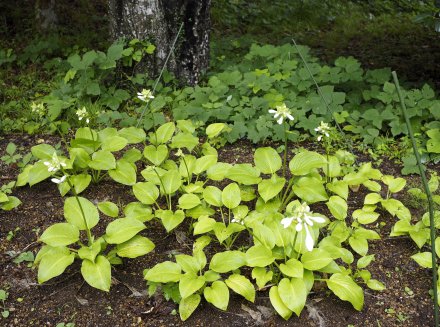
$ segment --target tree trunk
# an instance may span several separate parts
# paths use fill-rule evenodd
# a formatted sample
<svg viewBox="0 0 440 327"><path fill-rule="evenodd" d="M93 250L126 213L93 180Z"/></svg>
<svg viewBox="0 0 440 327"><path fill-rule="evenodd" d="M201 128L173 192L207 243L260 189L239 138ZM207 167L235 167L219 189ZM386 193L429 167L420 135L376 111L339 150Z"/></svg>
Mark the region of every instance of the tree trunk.
<svg viewBox="0 0 440 327"><path fill-rule="evenodd" d="M157 75L165 61L181 24L183 23L183 29L168 63L167 69L175 74L178 79L185 83L192 85L197 84L202 73L207 69L209 61L209 53L210 11L211 0L109 0L109 12L112 36L115 39L122 37L127 38L149 39L156 45L155 59L141 66L151 75Z"/></svg>

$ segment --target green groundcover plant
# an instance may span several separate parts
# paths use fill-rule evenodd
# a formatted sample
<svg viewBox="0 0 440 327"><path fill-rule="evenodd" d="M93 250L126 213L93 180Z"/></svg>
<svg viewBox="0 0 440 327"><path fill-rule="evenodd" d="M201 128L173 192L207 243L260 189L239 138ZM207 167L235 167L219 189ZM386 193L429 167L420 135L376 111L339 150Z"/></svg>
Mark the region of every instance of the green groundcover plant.
<svg viewBox="0 0 440 327"><path fill-rule="evenodd" d="M164 261L146 269L144 275L150 294L160 291L177 303L182 321L188 319L203 299L222 310L227 310L231 290L253 303L259 291L268 290L271 303L280 316L288 320L294 312L298 317L306 304L308 295L316 287L324 285L338 297L351 303L356 310L361 310L364 303L363 285L374 290L382 290L386 287L367 270L374 257L369 251L369 242L381 238L373 228L379 217L376 207L381 206L400 219L410 220L410 211L392 195L405 187L405 179L384 175L369 162L356 165L354 155L344 150L333 151L332 135L336 130L322 121L315 129L318 142L322 142L326 154L300 149L288 162L286 146L281 156L272 146L255 148L252 163L232 164L218 161L218 152L211 144L218 144L218 138L229 131L225 123L215 123L207 126L203 143L196 135L197 129L190 120L178 120L165 123L148 133L136 127L97 130L87 127L79 128L62 153L46 143L32 147L32 153L38 160L25 168L18 177L17 186L32 185L50 178L64 197L64 221L48 227L38 238L44 244L35 259L40 284L59 275L77 259L81 261L81 272L87 284L108 292L111 286L111 266L121 263L122 258L133 258L147 254L154 249L154 243L143 234L151 220L158 220L169 234L182 224L189 227L189 237L194 240L192 252L176 254L174 260ZM94 204L78 194L104 178L109 178L127 187L138 201L121 206L109 201ZM296 119L287 105L280 105L265 114L284 130L284 139L288 140L291 122ZM372 191L365 198L362 207L350 208L351 198L361 187ZM105 233L95 235L92 230L100 222L100 214L115 218L105 227ZM146 90L138 95L144 101L151 102L152 94ZM386 196L382 196L382 187L386 188Z"/></svg>

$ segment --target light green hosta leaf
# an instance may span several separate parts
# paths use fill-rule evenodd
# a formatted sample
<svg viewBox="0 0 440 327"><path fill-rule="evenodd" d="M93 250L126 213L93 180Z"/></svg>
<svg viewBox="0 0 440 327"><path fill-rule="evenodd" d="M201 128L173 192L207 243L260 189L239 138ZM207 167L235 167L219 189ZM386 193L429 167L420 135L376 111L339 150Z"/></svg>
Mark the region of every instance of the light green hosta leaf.
<svg viewBox="0 0 440 327"><path fill-rule="evenodd" d="M145 222L150 220L155 217L153 215L151 207L148 206L139 202L131 202L125 207L124 207L123 211L126 218L131 218L136 219L142 222Z"/></svg>
<svg viewBox="0 0 440 327"><path fill-rule="evenodd" d="M221 243L222 243L228 238L232 235L245 229L246 228L242 225L237 223L232 223L230 224L226 227L224 223L217 222L214 226L214 232L220 244Z"/></svg>
<svg viewBox="0 0 440 327"><path fill-rule="evenodd" d="M78 241L79 239L79 231L77 227L69 223L57 223L47 228L40 237L39 240L50 246L54 247L63 246L69 245Z"/></svg>
<svg viewBox="0 0 440 327"><path fill-rule="evenodd" d="M26 185L28 182L29 178L29 174L31 170L33 167L33 165L27 165L19 175L17 176L16 187L20 187Z"/></svg>
<svg viewBox="0 0 440 327"><path fill-rule="evenodd" d="M325 174L332 178L337 177L341 175L341 166L339 162L339 159L335 156L329 156L328 158L329 164L324 167L323 170Z"/></svg>
<svg viewBox="0 0 440 327"><path fill-rule="evenodd" d="M187 154L179 158L180 164L178 168L180 174L183 178L191 180L192 176L195 166L196 160L197 160L195 156Z"/></svg>
<svg viewBox="0 0 440 327"><path fill-rule="evenodd" d="M240 268L246 264L246 257L245 253L238 251L227 251L223 252L217 253L212 257L210 264L208 268L219 273L225 273Z"/></svg>
<svg viewBox="0 0 440 327"><path fill-rule="evenodd" d="M301 177L293 186L292 188L295 194L304 201L310 204L322 201L326 201L328 198L328 196L323 185L323 181L319 179L312 177Z"/></svg>
<svg viewBox="0 0 440 327"><path fill-rule="evenodd" d="M162 179L161 190L162 190L164 194L171 194L178 190L181 185L181 181L179 172L176 170L170 170L163 174Z"/></svg>
<svg viewBox="0 0 440 327"><path fill-rule="evenodd" d="M176 128L174 122L169 122L160 126L156 131L155 136L154 134L150 136L150 142L155 145L162 144L164 144L171 140Z"/></svg>
<svg viewBox="0 0 440 327"><path fill-rule="evenodd" d="M173 214L173 211L169 210L157 210L156 212L156 216L160 218L165 229L169 232L181 224L185 218L185 213L181 210L176 210Z"/></svg>
<svg viewBox="0 0 440 327"><path fill-rule="evenodd" d="M118 136L118 132L116 128L110 127L108 127L98 131L98 139L103 143L107 140L109 140L117 136ZM126 144L126 139L124 139L125 141Z"/></svg>
<svg viewBox="0 0 440 327"><path fill-rule="evenodd" d="M256 167L264 174L273 174L280 169L282 165L282 161L279 155L276 150L270 147L266 147L262 148L258 148L255 152L254 155L254 162Z"/></svg>
<svg viewBox="0 0 440 327"><path fill-rule="evenodd" d="M284 278L278 283L278 293L281 299L288 309L294 312L298 317L306 304L307 294L307 290L303 280L300 278L294 278L290 279Z"/></svg>
<svg viewBox="0 0 440 327"><path fill-rule="evenodd" d="M81 139L96 140L98 139L98 135L96 131L88 127L81 127L83 128L78 128L75 133L75 139Z"/></svg>
<svg viewBox="0 0 440 327"><path fill-rule="evenodd" d="M143 152L144 157L153 164L153 165L158 166L168 157L168 149L166 145L160 144L162 145L157 146L151 145L146 146Z"/></svg>
<svg viewBox="0 0 440 327"><path fill-rule="evenodd" d="M141 202L145 204L154 204L159 196L159 190L156 185L150 182L138 182L140 183L136 183L133 187L133 192L136 198Z"/></svg>
<svg viewBox="0 0 440 327"><path fill-rule="evenodd" d="M146 135L144 130L140 128L130 127L126 128L119 130L119 136L123 137L127 140L129 144L134 144L143 142L146 139Z"/></svg>
<svg viewBox="0 0 440 327"><path fill-rule="evenodd" d="M185 194L181 196L178 201L179 205L180 208L185 209L190 209L195 207L201 203L200 200L200 199L197 195L193 194Z"/></svg>
<svg viewBox="0 0 440 327"><path fill-rule="evenodd" d="M162 283L179 282L180 278L182 277L181 268L178 264L170 261L166 261L156 265L152 268L147 271L144 277L145 280L158 283Z"/></svg>
<svg viewBox="0 0 440 327"><path fill-rule="evenodd" d="M207 177L210 179L215 181L219 181L223 180L227 175L228 177L229 170L232 166L232 165L228 163L218 162L217 163L210 167L207 171Z"/></svg>
<svg viewBox="0 0 440 327"><path fill-rule="evenodd" d="M38 273L38 283L43 283L48 280L62 274L67 267L72 264L75 258L75 254L70 252L70 250L65 247L51 247L47 249L39 262Z"/></svg>
<svg viewBox="0 0 440 327"><path fill-rule="evenodd" d="M381 291L386 289L385 285L379 281L375 279L369 279L366 284L368 288L369 288L376 291Z"/></svg>
<svg viewBox="0 0 440 327"><path fill-rule="evenodd" d="M375 258L375 257L374 253L373 255L370 255L362 257L357 261L357 265L358 269L362 269L367 267Z"/></svg>
<svg viewBox="0 0 440 327"><path fill-rule="evenodd" d="M319 168L324 168L326 165L326 159L321 155L315 152L307 151L303 151L294 156L294 157L289 164L289 168L292 174L298 176L307 175L313 170Z"/></svg>
<svg viewBox="0 0 440 327"><path fill-rule="evenodd" d="M282 190L285 184L286 180L282 178L275 175L271 178L266 180L262 180L258 185L258 192L265 202L269 201L270 200L279 194Z"/></svg>
<svg viewBox="0 0 440 327"><path fill-rule="evenodd" d="M226 126L226 124L222 123L215 123L208 125L205 132L209 139L213 138L217 136L223 131Z"/></svg>
<svg viewBox="0 0 440 327"><path fill-rule="evenodd" d="M91 181L91 176L88 174L81 174L77 175L74 175L69 177L72 184L73 184L76 194L79 194L86 189L89 185Z"/></svg>
<svg viewBox="0 0 440 327"><path fill-rule="evenodd" d="M194 294L186 298L181 299L180 303L179 304L179 312L181 320L184 321L188 319L199 305L201 300L201 296L198 294Z"/></svg>
<svg viewBox="0 0 440 327"><path fill-rule="evenodd" d="M120 150L124 149L128 142L124 137L117 136L113 136L113 137L106 138L102 143L102 150L104 150L112 152L120 151Z"/></svg>
<svg viewBox="0 0 440 327"><path fill-rule="evenodd" d="M82 246L78 251L78 256L82 259L86 259L90 261L94 262L97 255L104 249L106 245L105 241L101 238L97 240L90 246Z"/></svg>
<svg viewBox="0 0 440 327"><path fill-rule="evenodd" d="M360 237L351 236L349 239L349 243L350 245L354 251L362 256L363 256L367 255L368 251L368 243L367 239Z"/></svg>
<svg viewBox="0 0 440 327"><path fill-rule="evenodd" d="M267 271L265 267L254 267L252 271L252 278L256 280L257 285L259 289L262 289L268 282L272 280L273 276L273 271L271 270Z"/></svg>
<svg viewBox="0 0 440 327"><path fill-rule="evenodd" d="M117 217L119 213L119 209L117 205L114 203L109 201L106 201L98 203L98 209L104 214L110 217L115 218Z"/></svg>
<svg viewBox="0 0 440 327"><path fill-rule="evenodd" d="M382 201L382 197L377 193L370 193L365 196L364 203L366 205L373 205L378 203Z"/></svg>
<svg viewBox="0 0 440 327"><path fill-rule="evenodd" d="M189 151L191 152L199 143L199 139L193 135L189 133L177 133L172 139L172 141L170 145L171 148L185 148Z"/></svg>
<svg viewBox="0 0 440 327"><path fill-rule="evenodd" d="M120 244L129 240L141 231L147 227L143 223L136 219L130 218L121 218L113 221L108 224L106 229L105 240L110 244Z"/></svg>
<svg viewBox="0 0 440 327"><path fill-rule="evenodd" d="M411 256L411 258L417 262L421 267L426 268L432 268L432 261L431 252L420 252L422 253L418 253Z"/></svg>
<svg viewBox="0 0 440 327"><path fill-rule="evenodd" d="M222 191L218 188L214 186L208 186L204 189L203 193L203 197L205 201L209 204L214 206L219 207L223 205L222 200Z"/></svg>
<svg viewBox="0 0 440 327"><path fill-rule="evenodd" d="M70 197L65 200L64 206L64 216L67 221L81 230L91 229L98 223L99 219L99 214L97 209L93 203L86 199L82 197L78 197L78 201L76 197ZM84 211L85 221L82 214Z"/></svg>
<svg viewBox="0 0 440 327"><path fill-rule="evenodd" d="M336 273L331 276L326 282L330 290L337 296L342 300L350 302L356 310L361 311L364 303L364 296L362 288L353 281L351 277L344 275L340 273Z"/></svg>
<svg viewBox="0 0 440 327"><path fill-rule="evenodd" d="M406 180L403 178L394 178L393 176L389 175L384 175L382 178L382 180L388 187L389 192L394 193L396 193L400 191L404 188L406 184Z"/></svg>
<svg viewBox="0 0 440 327"><path fill-rule="evenodd" d="M271 264L275 259L273 255L271 250L267 248L263 245L256 245L249 248L246 252L246 264L251 267L265 267Z"/></svg>
<svg viewBox="0 0 440 327"><path fill-rule="evenodd" d="M205 278L194 273L186 273L180 278L179 285L179 290L180 294L183 299L188 297L192 295L200 289L205 285Z"/></svg>
<svg viewBox="0 0 440 327"><path fill-rule="evenodd" d="M303 278L304 268L302 263L296 259L295 258L291 258L284 264L285 263L280 264L280 271L285 275L290 277Z"/></svg>
<svg viewBox="0 0 440 327"><path fill-rule="evenodd" d="M197 258L189 255L183 254L179 254L175 256L176 261L180 266L184 272L197 274L203 267L204 269L204 265L201 265Z"/></svg>
<svg viewBox="0 0 440 327"><path fill-rule="evenodd" d="M56 152L55 148L52 146L48 144L38 144L40 145L32 146L31 151L32 155L39 159L43 161L50 161L52 158L54 152Z"/></svg>
<svg viewBox="0 0 440 327"><path fill-rule="evenodd" d="M204 234L211 231L214 227L216 223L216 220L207 216L201 216L194 225L194 229L193 234L195 235Z"/></svg>
<svg viewBox="0 0 440 327"><path fill-rule="evenodd" d="M222 192L222 201L223 205L230 209L232 209L236 207L240 204L241 200L241 196L240 189L237 183L231 183L224 188Z"/></svg>
<svg viewBox="0 0 440 327"><path fill-rule="evenodd" d="M226 285L231 289L238 294L242 295L244 298L251 302L255 302L255 290L252 283L245 277L241 275L237 274L233 274L229 276L229 278L225 280Z"/></svg>
<svg viewBox="0 0 440 327"><path fill-rule="evenodd" d="M230 168L225 176L226 177L238 183L246 185L251 185L258 184L261 180L260 175L260 171L256 168L249 164L236 164Z"/></svg>
<svg viewBox="0 0 440 327"><path fill-rule="evenodd" d="M331 196L329 200L326 204L332 214L335 218L339 220L343 220L347 217L347 213L348 207L347 203L344 199L339 196Z"/></svg>
<svg viewBox="0 0 440 327"><path fill-rule="evenodd" d="M21 204L22 203L17 197L13 196L8 196L8 201L6 202L1 203L1 205L0 207L2 210L9 211L15 208Z"/></svg>
<svg viewBox="0 0 440 327"><path fill-rule="evenodd" d="M111 152L102 150L96 152L92 154L92 159L88 164L89 167L95 170L106 170L115 169L116 167L116 161L114 156Z"/></svg>
<svg viewBox="0 0 440 327"><path fill-rule="evenodd" d="M131 163L123 159L121 159L116 162L116 169L109 170L109 174L112 179L121 184L130 186L135 184L136 182L136 170L134 164Z"/></svg>
<svg viewBox="0 0 440 327"><path fill-rule="evenodd" d="M204 290L204 296L207 302L211 303L212 304L216 307L222 310L226 310L229 302L229 290L225 283L221 281L216 281L212 283L211 287L206 287Z"/></svg>
<svg viewBox="0 0 440 327"><path fill-rule="evenodd" d="M272 305L276 311L283 319L288 320L291 316L293 312L285 305L279 294L279 291L278 286L272 286L269 292L269 295L270 301Z"/></svg>
<svg viewBox="0 0 440 327"><path fill-rule="evenodd" d="M69 148L69 153L74 167L83 169L88 167L88 163L92 160L87 152L87 151L81 148Z"/></svg>
<svg viewBox="0 0 440 327"><path fill-rule="evenodd" d="M326 251L322 249L318 248L314 248L312 251L304 253L301 257L301 261L305 269L315 271L313 270L318 270L326 266L332 262L333 260L329 253Z"/></svg>
<svg viewBox="0 0 440 327"><path fill-rule="evenodd" d="M362 185L363 185L369 190L373 192L380 192L381 190L381 186L378 182L370 180L368 180L362 183Z"/></svg>
<svg viewBox="0 0 440 327"><path fill-rule="evenodd" d="M328 183L326 184L326 188L331 192L341 197L347 201L349 189L348 184L347 182L339 180L335 180L330 183Z"/></svg>
<svg viewBox="0 0 440 327"><path fill-rule="evenodd" d="M52 173L48 171L48 167L42 162L44 161L37 161L30 169L28 175L28 182L30 186L32 186L48 178L52 175Z"/></svg>
<svg viewBox="0 0 440 327"><path fill-rule="evenodd" d="M0 191L0 203L5 202L9 201L8 200L8 197L5 193Z"/></svg>
<svg viewBox="0 0 440 327"><path fill-rule="evenodd" d="M136 162L142 158L142 154L141 151L135 148L131 148L125 152L122 158L123 159L131 163L135 163Z"/></svg>
<svg viewBox="0 0 440 327"><path fill-rule="evenodd" d="M364 224L370 224L374 222L378 219L380 215L377 213L373 211L366 211L362 209L358 209L353 212L353 218L357 220L359 223Z"/></svg>
<svg viewBox="0 0 440 327"><path fill-rule="evenodd" d="M193 172L194 174L198 175L203 172L214 166L217 163L218 157L217 155L206 155L199 158L195 161L195 166Z"/></svg>
<svg viewBox="0 0 440 327"><path fill-rule="evenodd" d="M110 290L111 282L111 265L107 258L102 255L99 255L94 262L87 260L83 260L81 268L81 273L83 277L88 284L93 287L107 292Z"/></svg>
<svg viewBox="0 0 440 327"><path fill-rule="evenodd" d="M149 239L139 235L137 235L125 242L117 245L116 248L117 252L116 252L118 256L123 257L130 258L134 258L145 255L150 252L155 248L155 244Z"/></svg>

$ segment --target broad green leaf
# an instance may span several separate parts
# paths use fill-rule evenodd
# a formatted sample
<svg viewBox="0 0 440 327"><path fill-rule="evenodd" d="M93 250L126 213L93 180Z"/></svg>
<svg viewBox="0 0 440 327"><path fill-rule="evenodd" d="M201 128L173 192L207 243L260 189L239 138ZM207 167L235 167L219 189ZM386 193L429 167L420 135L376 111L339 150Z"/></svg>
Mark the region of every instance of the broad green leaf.
<svg viewBox="0 0 440 327"><path fill-rule="evenodd" d="M213 138L217 136L225 129L226 125L227 124L221 123L215 123L208 125L205 132L209 139Z"/></svg>
<svg viewBox="0 0 440 327"><path fill-rule="evenodd" d="M88 167L88 163L92 160L91 159L87 151L81 148L70 148L69 151L70 157L72 161L75 168L81 168L83 169Z"/></svg>
<svg viewBox="0 0 440 327"><path fill-rule="evenodd" d="M113 221L108 224L106 229L105 240L110 244L120 244L129 240L141 231L146 228L144 224L137 219L129 218L120 218Z"/></svg>
<svg viewBox="0 0 440 327"><path fill-rule="evenodd" d="M216 223L216 220L207 216L200 216L197 221L194 225L194 229L193 234L195 235L204 234L211 231L214 227Z"/></svg>
<svg viewBox="0 0 440 327"><path fill-rule="evenodd" d="M388 187L389 192L394 193L396 193L400 191L404 188L406 184L406 180L405 179L400 177L398 178L394 178L394 177L390 175L386 175L382 177L382 180Z"/></svg>
<svg viewBox="0 0 440 327"><path fill-rule="evenodd" d="M178 282L182 276L181 267L176 263L170 261L166 261L155 265L155 266L147 271L143 279L153 282L159 283L163 283Z"/></svg>
<svg viewBox="0 0 440 327"><path fill-rule="evenodd" d="M227 251L223 252L217 253L212 257L210 264L208 268L219 273L225 273L240 268L246 264L246 257L245 253L238 251Z"/></svg>
<svg viewBox="0 0 440 327"><path fill-rule="evenodd" d="M305 269L315 271L313 270L318 270L326 266L332 262L333 260L329 253L323 249L315 248L312 251L304 253L301 257L301 261Z"/></svg>
<svg viewBox="0 0 440 327"><path fill-rule="evenodd" d="M206 287L204 290L204 296L207 302L211 303L212 304L216 307L222 310L226 310L229 302L229 290L225 283L221 281L216 281L212 283L211 287Z"/></svg>
<svg viewBox="0 0 440 327"><path fill-rule="evenodd" d="M56 152L55 148L52 146L48 144L38 144L40 145L32 146L31 151L32 155L41 160L46 161L50 161L52 158L53 153Z"/></svg>
<svg viewBox="0 0 440 327"><path fill-rule="evenodd" d="M174 122L169 122L160 126L156 131L155 135L150 136L150 141L151 143L156 145L160 144L164 144L168 142L172 137L175 131L175 126Z"/></svg>
<svg viewBox="0 0 440 327"><path fill-rule="evenodd" d="M293 186L292 188L295 194L304 201L310 204L322 201L326 201L328 198L328 196L323 185L323 181L314 177L301 177Z"/></svg>
<svg viewBox="0 0 440 327"><path fill-rule="evenodd" d="M125 152L122 158L123 159L131 163L135 163L136 162L142 158L142 154L141 151L135 148L131 148Z"/></svg>
<svg viewBox="0 0 440 327"><path fill-rule="evenodd" d="M124 207L123 211L125 215L126 218L131 218L136 219L142 222L145 222L150 220L154 218L151 207L146 205L139 202L132 202L130 203Z"/></svg>
<svg viewBox="0 0 440 327"><path fill-rule="evenodd" d="M369 279L366 284L368 288L369 288L376 291L381 291L386 289L385 285L379 281L375 279Z"/></svg>
<svg viewBox="0 0 440 327"><path fill-rule="evenodd" d="M69 177L72 184L73 184L76 194L79 194L87 188L90 184L91 180L91 176L88 174L81 174L77 175L73 175Z"/></svg>
<svg viewBox="0 0 440 327"><path fill-rule="evenodd" d="M127 140L129 144L134 144L143 142L146 138L146 135L144 130L140 128L130 127L126 128L124 128L120 130L119 131L119 136L123 137Z"/></svg>
<svg viewBox="0 0 440 327"><path fill-rule="evenodd" d="M58 223L52 225L46 229L40 237L39 240L50 246L54 247L63 246L69 245L78 241L79 239L79 231L77 227L69 223Z"/></svg>
<svg viewBox="0 0 440 327"><path fill-rule="evenodd" d="M240 189L237 183L231 183L224 188L222 192L222 201L223 205L230 209L232 209L236 207L240 204L241 200L241 196Z"/></svg>
<svg viewBox="0 0 440 327"><path fill-rule="evenodd" d="M273 276L273 271L271 270L267 271L265 267L254 267L252 271L252 278L256 280L257 285L259 289L262 289L267 283L268 282L272 280Z"/></svg>
<svg viewBox="0 0 440 327"><path fill-rule="evenodd" d="M351 277L344 275L340 273L336 273L331 276L326 282L329 289L333 291L333 293L341 299L350 302L356 310L361 311L364 303L364 296L362 288L355 283Z"/></svg>
<svg viewBox="0 0 440 327"><path fill-rule="evenodd" d="M88 164L89 167L95 170L106 170L115 169L116 167L116 161L114 156L111 152L102 150L96 152L92 154L92 159Z"/></svg>
<svg viewBox="0 0 440 327"><path fill-rule="evenodd" d="M30 168L28 176L28 182L30 186L32 186L48 178L52 175L52 172L48 172L48 168L42 161L38 161Z"/></svg>
<svg viewBox="0 0 440 327"><path fill-rule="evenodd" d="M38 283L43 283L48 280L61 274L62 274L67 267L72 264L75 258L75 254L70 252L66 247L58 247L54 248L52 247L44 252L46 252L41 258L39 263L38 274Z"/></svg>
<svg viewBox="0 0 440 327"><path fill-rule="evenodd" d="M282 162L281 158L275 149L268 147L259 148L255 151L254 156L254 162L256 167L264 174L273 174L279 170L282 166Z"/></svg>
<svg viewBox="0 0 440 327"><path fill-rule="evenodd" d="M361 237L351 236L349 239L349 243L352 248L354 251L362 256L363 256L367 255L368 251L368 243L367 239Z"/></svg>
<svg viewBox="0 0 440 327"><path fill-rule="evenodd" d="M263 245L256 245L249 248L246 252L246 264L251 267L265 267L271 264L275 259L272 253L272 251L267 248Z"/></svg>
<svg viewBox="0 0 440 327"><path fill-rule="evenodd" d="M245 277L241 275L237 274L233 274L229 276L229 278L225 280L226 285L231 289L238 294L242 295L244 298L251 302L255 302L255 290L251 282Z"/></svg>
<svg viewBox="0 0 440 327"><path fill-rule="evenodd" d="M207 177L210 179L215 181L219 181L223 180L227 175L228 177L229 170L232 166L232 165L228 163L218 162L217 163L210 167L207 171Z"/></svg>
<svg viewBox="0 0 440 327"><path fill-rule="evenodd" d="M111 282L111 265L107 258L102 255L99 255L94 262L87 260L83 260L81 268L81 273L83 277L88 284L93 287L107 292L110 290Z"/></svg>
<svg viewBox="0 0 440 327"><path fill-rule="evenodd" d="M108 172L111 178L117 182L124 185L128 185L130 186L135 184L136 182L136 170L133 164L123 159L121 159L116 162L116 169L109 170Z"/></svg>
<svg viewBox="0 0 440 327"><path fill-rule="evenodd" d="M217 155L206 155L199 158L195 161L195 166L193 172L194 174L198 175L203 172L206 171L217 163L218 157Z"/></svg>
<svg viewBox="0 0 440 327"><path fill-rule="evenodd" d="M246 185L251 185L258 184L261 180L260 175L260 171L256 168L249 164L237 164L228 169L226 177L238 183Z"/></svg>
<svg viewBox="0 0 440 327"><path fill-rule="evenodd" d="M155 248L155 244L149 239L145 237L139 235L135 235L134 237L127 241L116 246L116 251L117 255L121 257L134 258L145 255L150 252Z"/></svg>
<svg viewBox="0 0 440 327"><path fill-rule="evenodd" d="M205 278L194 273L186 273L180 278L179 285L179 290L180 294L183 299L188 297L192 295L200 289L205 285Z"/></svg>
<svg viewBox="0 0 440 327"><path fill-rule="evenodd" d="M162 145L157 146L157 147L153 145L149 145L144 148L143 154L146 159L150 161L153 165L158 166L160 166L161 163L165 161L165 160L168 156L168 149L166 145L160 144Z"/></svg>
<svg viewBox="0 0 440 327"><path fill-rule="evenodd" d="M214 206L219 207L223 205L222 200L222 192L221 190L214 186L208 186L204 189L203 193L203 197L205 201L209 204Z"/></svg>
<svg viewBox="0 0 440 327"><path fill-rule="evenodd" d="M182 209L190 209L195 207L200 204L200 199L197 195L193 194L184 194L178 199L179 207Z"/></svg>
<svg viewBox="0 0 440 327"><path fill-rule="evenodd" d="M177 133L172 139L172 141L170 145L171 148L185 148L189 151L191 152L199 143L199 139L193 135L189 133Z"/></svg>
<svg viewBox="0 0 440 327"><path fill-rule="evenodd" d="M375 257L374 253L373 255L370 255L362 257L357 261L357 268L360 269L366 268L375 258Z"/></svg>
<svg viewBox="0 0 440 327"><path fill-rule="evenodd" d="M286 180L282 178L275 175L270 178L271 179L263 180L258 184L258 192L265 202L269 201L270 200L279 194L282 190L285 184Z"/></svg>
<svg viewBox="0 0 440 327"><path fill-rule="evenodd" d="M119 213L119 209L117 205L114 203L109 201L106 201L98 203L98 209L104 214L110 217L115 218L117 217Z"/></svg>
<svg viewBox="0 0 440 327"><path fill-rule="evenodd" d="M91 246L82 246L78 251L78 255L81 259L85 259L94 262L97 256L105 246L106 243L101 241L101 239L96 240Z"/></svg>
<svg viewBox="0 0 440 327"><path fill-rule="evenodd" d="M354 211L352 215L355 220L362 224L370 224L374 222L378 219L380 215L377 213L373 211L366 211L363 209L358 209Z"/></svg>
<svg viewBox="0 0 440 327"><path fill-rule="evenodd" d="M302 263L296 259L295 258L291 258L284 264L285 263L280 264L280 271L285 275L290 277L303 278L304 268Z"/></svg>
<svg viewBox="0 0 440 327"><path fill-rule="evenodd" d="M140 182L133 185L133 192L136 198L141 202L145 204L154 204L159 196L159 190L156 185L151 182Z"/></svg>
<svg viewBox="0 0 440 327"><path fill-rule="evenodd" d="M169 170L171 171L167 171L162 177L162 181L161 188L164 194L171 194L178 190L181 185L181 181L179 172L176 170Z"/></svg>
<svg viewBox="0 0 440 327"><path fill-rule="evenodd" d="M203 269L204 265L202 266L197 259L198 258L189 255L183 254L179 254L175 256L176 261L180 266L184 272L188 273L192 273L196 274L197 273L202 269Z"/></svg>
<svg viewBox="0 0 440 327"><path fill-rule="evenodd" d="M68 222L82 230L92 229L98 223L99 219L99 214L97 209L94 204L85 198L81 197L76 198L74 197L70 197L65 200L64 206L64 216L67 222Z"/></svg>
<svg viewBox="0 0 440 327"><path fill-rule="evenodd" d="M432 259L431 252L420 252L422 253L418 253L411 256L411 258L417 262L421 267L426 268L432 268Z"/></svg>
<svg viewBox="0 0 440 327"><path fill-rule="evenodd" d="M198 294L194 294L190 296L181 300L179 304L179 312L181 320L184 321L188 319L199 305L201 300L201 296Z"/></svg>
<svg viewBox="0 0 440 327"><path fill-rule="evenodd" d="M278 284L278 293L281 299L288 309L294 312L299 317L301 312L306 304L307 294L308 293L306 287L302 278L293 278L289 279L284 277Z"/></svg>
<svg viewBox="0 0 440 327"><path fill-rule="evenodd" d="M288 320L291 316L293 312L285 305L279 294L279 291L278 286L272 286L269 292L269 295L270 301L272 305L277 312L283 319Z"/></svg>
<svg viewBox="0 0 440 327"><path fill-rule="evenodd" d="M294 157L289 164L289 168L292 174L298 176L307 175L313 170L318 168L322 168L326 166L326 159L321 155L315 152L307 151L303 151L294 156Z"/></svg>
<svg viewBox="0 0 440 327"><path fill-rule="evenodd" d="M327 189L337 195L338 195L344 199L347 200L349 191L348 183L344 181L334 179L331 183L327 183L326 186Z"/></svg>
<svg viewBox="0 0 440 327"><path fill-rule="evenodd" d="M347 213L348 207L347 203L344 199L339 196L331 196L326 204L332 214L335 218L339 220L343 220L347 217Z"/></svg>
<svg viewBox="0 0 440 327"><path fill-rule="evenodd" d="M382 197L377 193L370 193L365 196L364 203L366 205L373 205L378 203L382 201Z"/></svg>
<svg viewBox="0 0 440 327"><path fill-rule="evenodd" d="M253 232L254 240L258 240L257 244L262 243L265 247L269 249L273 249L274 248L276 239L274 234L272 230L267 226L263 224L257 223L253 228Z"/></svg>
<svg viewBox="0 0 440 327"><path fill-rule="evenodd" d="M15 208L21 204L22 203L17 197L13 196L8 196L8 201L6 202L1 203L1 207L0 207L2 210L9 211Z"/></svg>
<svg viewBox="0 0 440 327"><path fill-rule="evenodd" d="M181 224L185 218L185 213L181 210L176 210L173 214L173 210L157 210L156 212L156 216L160 218L165 229L169 232Z"/></svg>
<svg viewBox="0 0 440 327"><path fill-rule="evenodd" d="M122 137L115 135L115 136L107 138L102 142L102 146L101 149L106 151L115 152L124 149L128 142L124 137Z"/></svg>

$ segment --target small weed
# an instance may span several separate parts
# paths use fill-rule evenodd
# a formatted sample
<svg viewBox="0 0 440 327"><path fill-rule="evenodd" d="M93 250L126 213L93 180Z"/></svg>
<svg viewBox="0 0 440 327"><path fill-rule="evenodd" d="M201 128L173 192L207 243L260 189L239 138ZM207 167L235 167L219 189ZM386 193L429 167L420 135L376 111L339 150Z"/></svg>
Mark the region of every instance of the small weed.
<svg viewBox="0 0 440 327"><path fill-rule="evenodd" d="M5 307L5 302L8 298L9 294L8 292L2 289L0 289L0 300L2 303L1 310L2 310L1 314L3 318L8 318L10 313L8 309L6 308Z"/></svg>

